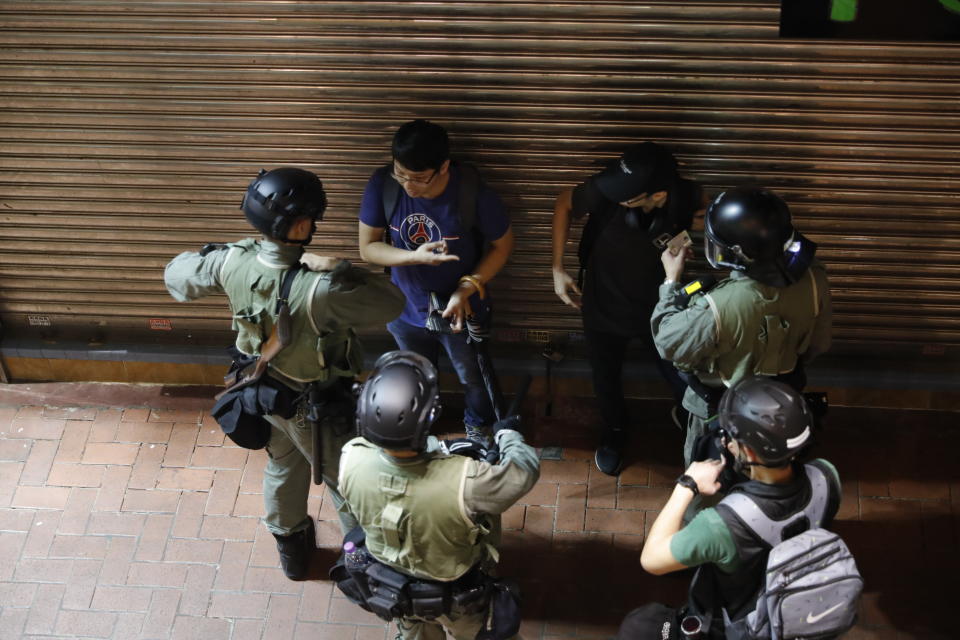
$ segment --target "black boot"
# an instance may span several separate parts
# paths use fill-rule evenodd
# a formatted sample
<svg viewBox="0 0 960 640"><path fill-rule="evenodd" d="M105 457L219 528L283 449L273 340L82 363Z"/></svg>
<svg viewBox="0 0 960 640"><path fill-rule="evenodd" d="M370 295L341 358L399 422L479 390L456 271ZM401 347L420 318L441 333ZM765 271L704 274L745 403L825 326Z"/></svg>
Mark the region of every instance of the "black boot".
<svg viewBox="0 0 960 640"><path fill-rule="evenodd" d="M618 475L622 467L623 459L623 452L626 442L626 437L624 431L617 429L607 429L604 433L600 445L595 453L595 463L598 469L605 474L612 476Z"/></svg>
<svg viewBox="0 0 960 640"><path fill-rule="evenodd" d="M284 537L273 533L276 538L282 569L287 578L294 581L301 581L307 579L310 559L315 549L315 530L313 521L311 518L308 528Z"/></svg>

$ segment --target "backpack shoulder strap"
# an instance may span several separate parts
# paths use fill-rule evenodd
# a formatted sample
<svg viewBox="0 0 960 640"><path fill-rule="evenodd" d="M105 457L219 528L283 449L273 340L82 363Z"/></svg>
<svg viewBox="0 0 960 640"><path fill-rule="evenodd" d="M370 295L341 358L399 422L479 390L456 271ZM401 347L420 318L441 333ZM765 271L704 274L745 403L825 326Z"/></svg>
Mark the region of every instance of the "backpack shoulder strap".
<svg viewBox="0 0 960 640"><path fill-rule="evenodd" d="M783 520L774 520L764 513L757 502L750 494L741 491L729 494L721 503L732 511L748 529L771 548L782 542L784 531L801 517L805 517L812 528L819 527L825 516L830 495L828 481L823 471L812 465L804 465L811 486L811 497L801 511Z"/></svg>
<svg viewBox="0 0 960 640"><path fill-rule="evenodd" d="M381 200L385 217L388 223L398 203L400 194L400 184L392 177L392 164L387 164L376 171L383 176L381 195ZM389 234L386 234L387 242L389 242Z"/></svg>
<svg viewBox="0 0 960 640"><path fill-rule="evenodd" d="M468 163L457 162L456 166L460 174L460 182L458 198L458 213L460 221L461 229L474 229L476 222L477 200L482 181L476 167Z"/></svg>

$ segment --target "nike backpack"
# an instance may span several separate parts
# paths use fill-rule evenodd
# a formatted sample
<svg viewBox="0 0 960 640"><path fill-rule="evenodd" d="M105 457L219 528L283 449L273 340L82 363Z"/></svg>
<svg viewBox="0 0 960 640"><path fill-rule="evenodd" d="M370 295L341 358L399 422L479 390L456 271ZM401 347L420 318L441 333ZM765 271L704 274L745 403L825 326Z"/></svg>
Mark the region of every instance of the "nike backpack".
<svg viewBox="0 0 960 640"><path fill-rule="evenodd" d="M757 640L820 639L835 638L852 628L856 620L858 601L863 588L863 581L848 547L838 535L821 528L812 528L780 542L780 531L753 531L772 546L767 562L765 579L753 611L734 622L723 612L727 640Z"/></svg>

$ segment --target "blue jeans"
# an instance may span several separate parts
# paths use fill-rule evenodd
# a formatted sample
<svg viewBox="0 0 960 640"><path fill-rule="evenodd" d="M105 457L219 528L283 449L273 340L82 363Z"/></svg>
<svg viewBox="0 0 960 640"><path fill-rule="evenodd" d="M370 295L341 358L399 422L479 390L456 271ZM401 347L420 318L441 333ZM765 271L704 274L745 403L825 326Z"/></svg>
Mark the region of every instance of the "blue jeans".
<svg viewBox="0 0 960 640"><path fill-rule="evenodd" d="M464 388L465 400L464 425L471 427L486 427L492 425L496 419L492 404L482 378L473 347L467 343L467 330L457 334L433 334L423 327L418 327L398 319L388 323L387 328L392 335L400 349L413 351L427 358L436 366L442 346L455 370L458 377Z"/></svg>

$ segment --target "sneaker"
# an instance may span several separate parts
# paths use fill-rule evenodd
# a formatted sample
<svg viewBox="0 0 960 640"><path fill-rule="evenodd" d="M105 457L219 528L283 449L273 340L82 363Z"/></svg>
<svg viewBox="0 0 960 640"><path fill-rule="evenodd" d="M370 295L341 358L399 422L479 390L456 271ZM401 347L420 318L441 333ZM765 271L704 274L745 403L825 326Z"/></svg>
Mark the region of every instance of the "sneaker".
<svg viewBox="0 0 960 640"><path fill-rule="evenodd" d="M468 425L465 425L466 438L487 449L492 448L492 440L489 434L491 430L487 427L476 427Z"/></svg>
<svg viewBox="0 0 960 640"><path fill-rule="evenodd" d="M671 420L676 427L681 430L686 430L688 422L689 413L680 405L674 405L670 412Z"/></svg>
<svg viewBox="0 0 960 640"><path fill-rule="evenodd" d="M282 569L287 578L294 581L304 581L308 575L310 559L316 547L315 529L312 517L307 529L285 536L273 534L276 540Z"/></svg>
<svg viewBox="0 0 960 640"><path fill-rule="evenodd" d="M595 452L595 463L598 469L606 475L615 476L619 474L621 470L623 462L623 458L622 451L624 443L624 437L622 431L613 431L605 435L602 443Z"/></svg>

